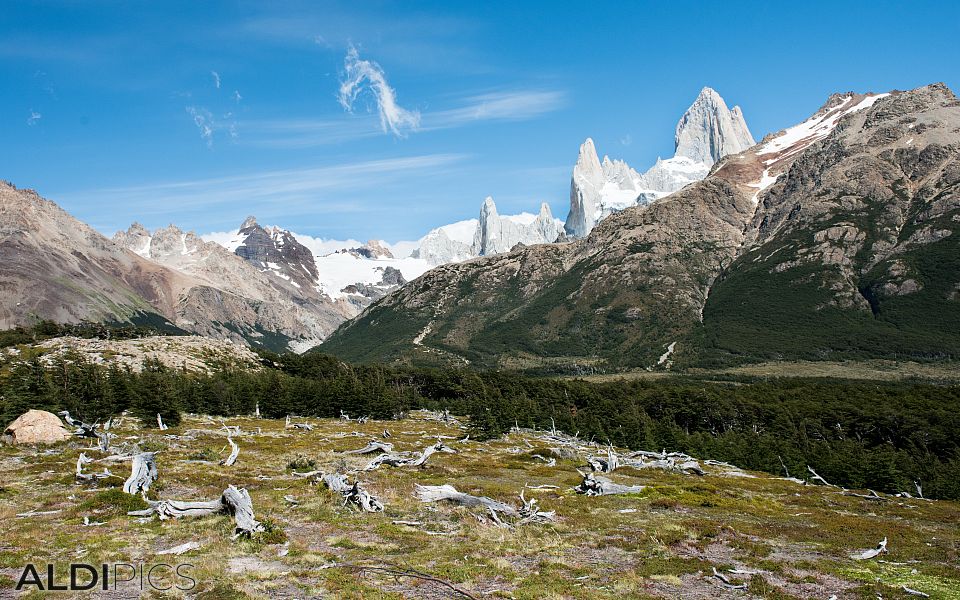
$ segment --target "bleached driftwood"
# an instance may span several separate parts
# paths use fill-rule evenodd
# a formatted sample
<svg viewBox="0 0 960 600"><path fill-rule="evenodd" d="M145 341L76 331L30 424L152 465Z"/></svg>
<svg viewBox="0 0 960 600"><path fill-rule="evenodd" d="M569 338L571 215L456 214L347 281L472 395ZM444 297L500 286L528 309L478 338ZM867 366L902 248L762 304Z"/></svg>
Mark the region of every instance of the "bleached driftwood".
<svg viewBox="0 0 960 600"><path fill-rule="evenodd" d="M235 533L233 537L244 536L249 536L256 532L264 531L264 527L254 516L252 501L246 489L230 485L223 492L219 499L207 501L182 501L172 500L148 501L149 508L141 511L131 511L127 514L131 516L147 517L155 514L162 520L173 518L204 516L222 513L232 514L235 521Z"/></svg>
<svg viewBox="0 0 960 600"><path fill-rule="evenodd" d="M606 457L602 458L594 456L589 456L587 460L590 467L594 472L610 473L617 469L620 465L619 458L612 448L608 448Z"/></svg>
<svg viewBox="0 0 960 600"><path fill-rule="evenodd" d="M158 476L158 472L155 460L155 453L141 453L133 456L131 474L124 484L123 489L124 492L132 495L145 494Z"/></svg>
<svg viewBox="0 0 960 600"><path fill-rule="evenodd" d="M313 431L313 425L306 423L293 423L288 415L285 420L285 429L299 429L309 431Z"/></svg>
<svg viewBox="0 0 960 600"><path fill-rule="evenodd" d="M840 487L829 483L822 477L813 470L808 464L807 469L812 476L810 480L813 484L822 485L830 487Z"/></svg>
<svg viewBox="0 0 960 600"><path fill-rule="evenodd" d="M382 454L377 457L362 469L364 471L374 470L385 464L390 466L399 467L412 466L416 467L421 466L436 452L455 453L453 449L438 441L436 444L427 447L419 454L407 452L405 453L386 453Z"/></svg>
<svg viewBox="0 0 960 600"><path fill-rule="evenodd" d="M163 423L162 417L160 413L157 413L157 419L158 427L161 431L165 431L169 428Z"/></svg>
<svg viewBox="0 0 960 600"><path fill-rule="evenodd" d="M189 551L198 549L202 546L199 542L191 541L180 545L156 552L157 555L173 555L178 556Z"/></svg>
<svg viewBox="0 0 960 600"><path fill-rule="evenodd" d="M346 475L338 474L325 474L321 478L324 484L332 491L341 495L344 499L344 503L348 505L352 504L365 512L380 512L384 510L383 504L376 498L371 495L367 492L359 481L355 481L352 485L349 481Z"/></svg>
<svg viewBox="0 0 960 600"><path fill-rule="evenodd" d="M97 424L90 424L74 418L70 415L69 411L63 410L59 414L67 424L75 428L74 435L81 437L86 437L98 439L99 444L99 450L105 453L109 451L110 441L112 437L108 432L112 420L108 420L104 427L104 431L100 432L97 431Z"/></svg>
<svg viewBox="0 0 960 600"><path fill-rule="evenodd" d="M93 481L113 476L112 475L109 470L105 468L103 473L87 474L83 473L84 466L93 462L93 460L81 452L77 461L76 468L76 479L79 481Z"/></svg>
<svg viewBox="0 0 960 600"><path fill-rule="evenodd" d="M733 584L729 578L725 575L719 572L716 567L712 567L713 576L721 582L723 586L729 589L740 590L744 590L748 589L748 584Z"/></svg>
<svg viewBox="0 0 960 600"><path fill-rule="evenodd" d="M454 486L446 484L439 486L429 486L417 485L415 489L416 496L423 502L430 502L449 501L467 507L481 507L485 508L491 521L499 527L511 528L528 523L554 521L555 511L540 511L538 505L538 499L526 499L521 490L520 497L521 504L518 509L485 496L481 497L475 496L458 491ZM503 521L501 515L515 519L512 523ZM482 515L475 515L480 522L484 522Z"/></svg>
<svg viewBox="0 0 960 600"><path fill-rule="evenodd" d="M388 453L392 452L394 447L392 443L384 442L377 440L370 440L365 447L355 450L344 451L343 454L365 454L379 451L384 453Z"/></svg>
<svg viewBox="0 0 960 600"><path fill-rule="evenodd" d="M610 473L623 466L639 469L659 469L686 474L704 475L705 473L698 461L688 455L677 452L667 453L666 451L658 453L643 451L635 452L624 458L619 457L612 448L608 446L605 457L600 457L593 455L587 457L588 464L594 472Z"/></svg>
<svg viewBox="0 0 960 600"><path fill-rule="evenodd" d="M861 494L850 491L844 491L842 495L861 498L867 500L880 502L884 502L887 499L879 495L876 491L872 490L868 490L869 494Z"/></svg>
<svg viewBox="0 0 960 600"><path fill-rule="evenodd" d="M381 435L385 439L392 437L391 433L386 429L384 429Z"/></svg>
<svg viewBox="0 0 960 600"><path fill-rule="evenodd" d="M455 487L449 484L437 486L427 486L416 484L415 493L420 502L430 503L442 501L449 501L467 507L474 507L481 506L493 512L498 512L511 517L519 517L519 512L511 506L487 497L478 497L458 491Z"/></svg>
<svg viewBox="0 0 960 600"><path fill-rule="evenodd" d="M887 547L888 541L886 537L878 544L876 548L866 550L852 557L856 560L868 560L876 557L884 553L888 552Z"/></svg>
<svg viewBox="0 0 960 600"><path fill-rule="evenodd" d="M902 585L902 590L907 594L924 598L929 598L930 595L921 591L910 588L905 585Z"/></svg>
<svg viewBox="0 0 960 600"><path fill-rule="evenodd" d="M577 493L592 496L611 495L633 493L637 493L643 490L645 486L628 486L615 483L604 477L596 476L592 473L581 474L584 479L574 489Z"/></svg>
<svg viewBox="0 0 960 600"><path fill-rule="evenodd" d="M232 450L229 456L225 459L220 462L224 466L231 466L235 463L238 456L240 450L239 445L234 442L232 438L228 434L227 440Z"/></svg>

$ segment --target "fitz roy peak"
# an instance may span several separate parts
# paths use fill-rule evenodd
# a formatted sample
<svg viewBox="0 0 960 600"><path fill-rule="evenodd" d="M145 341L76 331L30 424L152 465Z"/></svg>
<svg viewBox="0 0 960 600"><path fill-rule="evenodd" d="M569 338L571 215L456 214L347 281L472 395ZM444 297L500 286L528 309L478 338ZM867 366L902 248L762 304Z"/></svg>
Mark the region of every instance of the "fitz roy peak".
<svg viewBox="0 0 960 600"><path fill-rule="evenodd" d="M646 204L663 197L705 177L713 164L725 156L738 153L755 144L739 107L729 109L721 96L711 88L705 87L677 124L675 136L675 156L667 160L658 159L655 165L641 175L621 160L599 159L593 140L589 138L582 144L571 180L570 209L565 225L565 233L571 237L585 237L602 218L631 206Z"/></svg>

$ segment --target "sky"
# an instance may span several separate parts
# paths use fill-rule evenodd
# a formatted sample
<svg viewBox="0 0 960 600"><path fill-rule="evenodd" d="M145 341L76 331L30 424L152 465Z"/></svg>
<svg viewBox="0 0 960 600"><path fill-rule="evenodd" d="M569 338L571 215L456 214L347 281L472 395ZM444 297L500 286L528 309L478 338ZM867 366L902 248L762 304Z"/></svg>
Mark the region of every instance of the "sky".
<svg viewBox="0 0 960 600"><path fill-rule="evenodd" d="M834 92L908 89L939 81L960 91L960 3L946 2L568 2L191 2L7 1L0 10L0 178L40 193L108 235L137 221L152 229L171 223L199 233L236 229L247 215L317 238L416 240L433 227L477 216L484 198L492 195L501 214L536 212L543 201L563 220L569 207L569 177L582 140L592 136L601 155L624 159L641 173L659 157L673 156L674 125L704 85L715 88L731 106L740 105L755 139L805 120Z"/></svg>

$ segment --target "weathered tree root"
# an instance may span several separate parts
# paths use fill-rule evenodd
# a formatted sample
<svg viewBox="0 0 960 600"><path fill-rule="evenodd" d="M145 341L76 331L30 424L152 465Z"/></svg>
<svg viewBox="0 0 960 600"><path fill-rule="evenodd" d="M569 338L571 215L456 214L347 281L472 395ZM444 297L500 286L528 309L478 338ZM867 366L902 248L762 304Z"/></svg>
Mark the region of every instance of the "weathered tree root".
<svg viewBox="0 0 960 600"><path fill-rule="evenodd" d="M419 455L412 453L392 453L388 452L378 456L361 470L367 471L376 469L385 464L390 466L399 467L413 466L416 467L421 466L426 463L430 456L437 452L452 453L456 451L439 441L437 443L424 449Z"/></svg>
<svg viewBox="0 0 960 600"><path fill-rule="evenodd" d="M150 507L140 511L130 511L127 515L145 517L156 514L161 521L172 518L203 516L224 513L233 515L235 522L235 532L233 537L245 536L250 537L253 533L265 531L264 526L255 519L252 501L246 489L230 485L223 492L219 499L207 501L179 501L175 500L147 501Z"/></svg>
<svg viewBox="0 0 960 600"><path fill-rule="evenodd" d="M346 475L336 474L326 474L321 476L321 481L325 484L328 489L343 496L345 504L357 506L361 511L368 512L380 512L384 510L384 505L375 497L365 490L361 483L357 480L351 485Z"/></svg>
<svg viewBox="0 0 960 600"><path fill-rule="evenodd" d="M155 453L150 452L134 455L132 462L131 475L125 482L123 488L124 492L132 495L145 494L158 476L158 471L155 460Z"/></svg>
<svg viewBox="0 0 960 600"><path fill-rule="evenodd" d="M584 479L573 489L579 494L590 496L613 495L620 494L637 493L643 490L645 486L627 486L615 483L604 477L596 476L592 473L581 474Z"/></svg>

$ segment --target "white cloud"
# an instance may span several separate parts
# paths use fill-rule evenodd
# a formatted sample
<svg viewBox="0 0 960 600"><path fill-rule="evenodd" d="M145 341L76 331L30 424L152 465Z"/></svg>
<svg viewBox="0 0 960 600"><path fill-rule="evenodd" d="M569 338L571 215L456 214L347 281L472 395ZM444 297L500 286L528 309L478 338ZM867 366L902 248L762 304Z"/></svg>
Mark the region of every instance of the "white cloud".
<svg viewBox="0 0 960 600"><path fill-rule="evenodd" d="M630 146L632 143L632 136L629 134L627 134L620 138L620 141L621 145L626 146Z"/></svg>
<svg viewBox="0 0 960 600"><path fill-rule="evenodd" d="M243 98L239 92L238 90L234 90L234 91L232 96L236 103L239 103L242 99Z"/></svg>
<svg viewBox="0 0 960 600"><path fill-rule="evenodd" d="M440 130L461 127L483 122L529 120L558 109L565 103L566 96L563 92L554 90L510 90L470 96L463 99L460 106L450 109L424 113L418 131ZM247 141L258 145L283 148L303 148L342 142L377 135L368 120L358 118L346 120L293 119L264 120L245 123L244 131Z"/></svg>
<svg viewBox="0 0 960 600"><path fill-rule="evenodd" d="M418 111L405 109L397 104L396 93L386 80L384 71L377 63L360 59L357 49L350 45L344 61L345 73L341 81L338 97L340 103L346 111L352 111L354 103L362 92L368 91L374 96L379 113L382 131L402 137L404 129L416 130L420 123L420 115Z"/></svg>
<svg viewBox="0 0 960 600"><path fill-rule="evenodd" d="M212 71L210 72L212 79L213 77L214 84L217 89L220 89L221 85L221 79L219 73L216 71Z"/></svg>
<svg viewBox="0 0 960 600"><path fill-rule="evenodd" d="M221 118L216 118L210 111L203 107L187 106L186 110L191 116L200 133L201 139L204 140L208 147L212 147L215 134L220 131L226 132L230 137L235 139L237 136L237 125L231 118L233 114L227 113Z"/></svg>
<svg viewBox="0 0 960 600"><path fill-rule="evenodd" d="M31 109L30 114L26 121L29 126L33 126L42 118L42 114L38 112Z"/></svg>
<svg viewBox="0 0 960 600"><path fill-rule="evenodd" d="M362 247L365 243L355 239L340 240L316 237L298 233L292 232L296 239L307 248L316 256L324 256L341 250ZM228 231L203 233L200 237L206 241L215 242L228 249L233 250L239 238L239 229ZM393 244L381 241L391 252L395 258L407 258L419 245L419 241L399 241Z"/></svg>

